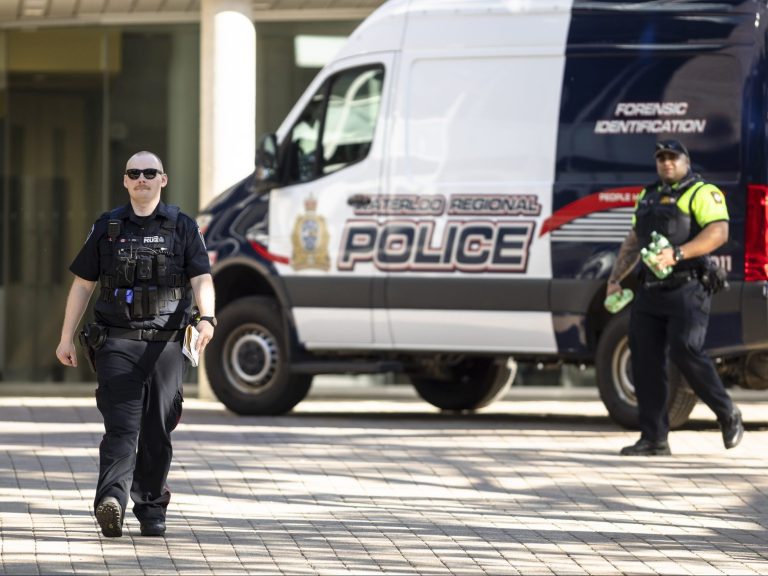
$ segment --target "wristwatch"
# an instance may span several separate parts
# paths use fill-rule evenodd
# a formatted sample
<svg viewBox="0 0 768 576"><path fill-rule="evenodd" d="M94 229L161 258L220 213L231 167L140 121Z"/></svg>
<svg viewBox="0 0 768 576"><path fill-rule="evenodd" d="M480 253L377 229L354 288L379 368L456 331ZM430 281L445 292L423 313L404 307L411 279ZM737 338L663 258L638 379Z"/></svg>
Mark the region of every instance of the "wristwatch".
<svg viewBox="0 0 768 576"><path fill-rule="evenodd" d="M213 316L201 316L198 321L198 325L200 321L206 321L210 323L214 328L217 326L217 319Z"/></svg>
<svg viewBox="0 0 768 576"><path fill-rule="evenodd" d="M684 259L684 254L680 246L675 246L673 250L674 257L675 263L679 262Z"/></svg>

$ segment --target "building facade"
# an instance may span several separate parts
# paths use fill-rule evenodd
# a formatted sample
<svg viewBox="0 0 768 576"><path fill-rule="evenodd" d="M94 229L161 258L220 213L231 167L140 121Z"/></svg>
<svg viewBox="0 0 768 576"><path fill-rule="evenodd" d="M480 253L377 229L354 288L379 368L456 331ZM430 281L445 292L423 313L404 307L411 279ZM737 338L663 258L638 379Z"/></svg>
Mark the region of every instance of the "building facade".
<svg viewBox="0 0 768 576"><path fill-rule="evenodd" d="M126 159L137 150L152 150L162 156L170 181L163 198L191 214L225 188L252 170L256 134L274 130L338 43L382 1L376 0L201 0L0 0L0 311L0 381L81 381L93 378L84 363L76 370L65 370L54 357L71 277L67 267L81 246L94 219L109 208L128 201L121 181Z"/></svg>

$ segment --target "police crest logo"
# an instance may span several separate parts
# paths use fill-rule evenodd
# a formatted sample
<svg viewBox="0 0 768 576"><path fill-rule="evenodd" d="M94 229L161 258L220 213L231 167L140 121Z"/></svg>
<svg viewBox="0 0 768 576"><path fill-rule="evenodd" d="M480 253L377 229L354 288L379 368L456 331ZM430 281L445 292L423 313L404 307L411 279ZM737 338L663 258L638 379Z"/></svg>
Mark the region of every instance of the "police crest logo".
<svg viewBox="0 0 768 576"><path fill-rule="evenodd" d="M305 214L299 216L294 225L291 238L293 249L291 262L294 269L298 270L310 268L324 270L330 270L330 261L328 249L329 243L329 235L325 218L316 213L317 201L312 195L305 200Z"/></svg>

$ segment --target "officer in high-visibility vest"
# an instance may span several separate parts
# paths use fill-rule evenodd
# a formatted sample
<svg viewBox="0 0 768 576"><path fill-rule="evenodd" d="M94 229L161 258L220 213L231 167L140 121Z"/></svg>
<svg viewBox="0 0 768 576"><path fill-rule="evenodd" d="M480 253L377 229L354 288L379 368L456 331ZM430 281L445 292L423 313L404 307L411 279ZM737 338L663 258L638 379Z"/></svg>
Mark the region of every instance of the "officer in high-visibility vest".
<svg viewBox="0 0 768 576"><path fill-rule="evenodd" d="M685 146L677 140L665 140L657 143L655 152L656 168L660 179L643 190L637 200L632 229L623 243L608 282L607 296L621 290L619 283L636 265L641 248L650 245L652 232L657 232L667 238L671 245L662 250L655 261L659 271L672 267L672 273L662 279L642 264L639 289L631 310L629 341L632 358L632 375L638 403L641 437L635 444L622 449L620 454L628 456L670 455L667 401L668 397L667 358L674 362L693 390L717 416L725 448L733 448L740 442L744 432L741 415L726 391L711 359L703 351L713 289L716 278L709 255L728 240L728 215L724 193L691 171L689 154Z"/></svg>
<svg viewBox="0 0 768 576"><path fill-rule="evenodd" d="M171 434L181 416L183 398L182 385L185 361L182 351L182 337L191 320L191 291L199 308L197 350L201 352L213 336L215 296L208 255L196 222L173 206L160 202L161 190L169 183L160 158L152 152L138 152L128 160L123 180L131 201L97 219L86 241L70 268L75 276L67 302L57 357L66 366L78 366L73 336L98 281L101 286L94 309L96 323L87 324L80 336L97 375L96 403L104 419L105 432L100 445L100 470L94 503L96 518L105 537L121 537L128 496L134 501L133 511L139 521L142 536L161 536L166 532L165 517L171 494L166 483L172 456Z"/></svg>

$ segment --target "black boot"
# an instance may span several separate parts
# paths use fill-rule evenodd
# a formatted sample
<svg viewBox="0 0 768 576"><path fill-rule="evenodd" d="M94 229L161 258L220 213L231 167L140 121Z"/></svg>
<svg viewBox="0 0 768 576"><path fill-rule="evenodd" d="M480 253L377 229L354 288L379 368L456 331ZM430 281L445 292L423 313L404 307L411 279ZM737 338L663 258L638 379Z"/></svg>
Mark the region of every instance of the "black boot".
<svg viewBox="0 0 768 576"><path fill-rule="evenodd" d="M740 442L743 436L745 430L744 429L741 413L739 409L735 407L727 421L720 422L724 446L727 450L736 447Z"/></svg>
<svg viewBox="0 0 768 576"><path fill-rule="evenodd" d="M165 523L161 520L149 520L151 521L140 522L140 532L142 536L163 536L166 531L166 527Z"/></svg>
<svg viewBox="0 0 768 576"><path fill-rule="evenodd" d="M646 456L671 455L671 451L667 441L652 441L641 437L635 444L622 448L619 455L626 456Z"/></svg>
<svg viewBox="0 0 768 576"><path fill-rule="evenodd" d="M107 537L118 537L122 536L122 529L121 508L117 499L111 496L107 496L100 501L95 511L96 518L102 530L103 535Z"/></svg>

